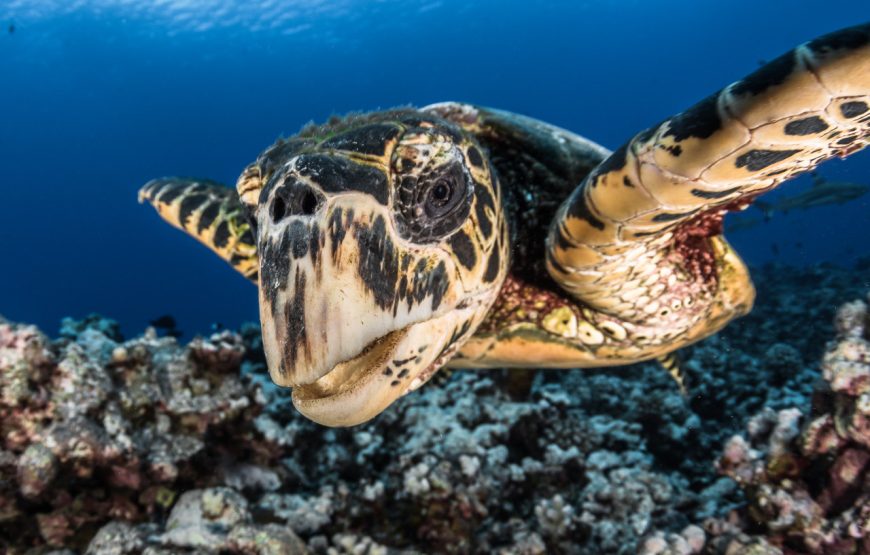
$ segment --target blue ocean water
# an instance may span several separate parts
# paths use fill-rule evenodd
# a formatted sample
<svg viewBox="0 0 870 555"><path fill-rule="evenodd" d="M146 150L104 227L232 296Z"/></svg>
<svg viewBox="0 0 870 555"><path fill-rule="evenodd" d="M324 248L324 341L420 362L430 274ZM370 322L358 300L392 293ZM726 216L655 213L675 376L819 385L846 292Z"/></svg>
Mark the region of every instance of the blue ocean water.
<svg viewBox="0 0 870 555"><path fill-rule="evenodd" d="M61 317L97 311L120 321L126 334L137 333L159 314L172 314L186 333L206 332L215 321L231 327L257 318L256 290L204 247L161 222L150 208L136 204L137 189L153 176L174 175L211 177L232 186L242 168L279 136L292 134L310 120L321 121L336 113L456 99L519 112L563 126L614 149L640 130L684 108L794 46L816 36L870 19L867 0L809 1L733 0L727 3L663 0L517 2L506 0L461 1L267 0L90 1L0 0L0 192L0 244L3 250L0 277L0 314L54 332ZM870 197L846 204L777 216L769 223L729 236L739 251L753 266L773 260L794 264L830 262L847 265L870 253ZM870 184L870 152L824 165L819 173L829 178ZM800 177L769 196L790 195L810 187L810 179Z"/></svg>

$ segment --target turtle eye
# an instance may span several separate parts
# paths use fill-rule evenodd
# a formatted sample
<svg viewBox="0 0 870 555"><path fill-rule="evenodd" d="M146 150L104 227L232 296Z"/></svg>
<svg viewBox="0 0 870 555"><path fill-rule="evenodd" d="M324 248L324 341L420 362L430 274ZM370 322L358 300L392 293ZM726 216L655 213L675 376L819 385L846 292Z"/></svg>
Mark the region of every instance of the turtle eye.
<svg viewBox="0 0 870 555"><path fill-rule="evenodd" d="M452 194L452 188L448 183L443 180L439 180L430 192L430 202L437 206L442 206L448 202Z"/></svg>
<svg viewBox="0 0 870 555"><path fill-rule="evenodd" d="M429 175L424 177L418 182L417 201L417 206L423 209L416 212L421 215L421 224L432 226L450 228L458 226L466 215L460 214L462 206L470 203L472 190L469 185L470 181L462 167L458 164L450 164L434 171Z"/></svg>
<svg viewBox="0 0 870 555"><path fill-rule="evenodd" d="M435 241L452 232L463 224L469 213L474 189L471 177L460 163L448 163L432 170L420 177L408 176L402 178L396 202L397 208L397 222L402 236L422 242Z"/></svg>
<svg viewBox="0 0 870 555"><path fill-rule="evenodd" d="M439 218L450 212L460 200L460 196L455 194L455 184L446 178L440 178L430 185L425 195L424 208L427 215L432 218Z"/></svg>

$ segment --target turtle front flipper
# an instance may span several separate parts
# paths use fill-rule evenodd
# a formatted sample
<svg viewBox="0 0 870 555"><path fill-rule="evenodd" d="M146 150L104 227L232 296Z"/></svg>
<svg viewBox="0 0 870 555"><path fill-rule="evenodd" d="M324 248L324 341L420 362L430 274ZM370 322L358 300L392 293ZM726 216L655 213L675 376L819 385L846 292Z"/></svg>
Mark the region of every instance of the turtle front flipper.
<svg viewBox="0 0 870 555"><path fill-rule="evenodd" d="M759 195L833 157L846 156L866 146L870 140L870 24L832 33L796 48L689 109L634 137L595 169L560 207L547 239L547 268L556 281L584 305L583 320L599 332L582 337L602 365L607 359L640 360L653 358L712 334L750 309L755 295L746 268L721 235L724 213L744 206Z"/></svg>
<svg viewBox="0 0 870 555"><path fill-rule="evenodd" d="M248 279L257 282L258 262L254 234L246 214L246 209L240 201L235 190L208 180L169 177L156 179L147 183L139 192L139 202L150 202L164 220L192 236L212 250Z"/></svg>

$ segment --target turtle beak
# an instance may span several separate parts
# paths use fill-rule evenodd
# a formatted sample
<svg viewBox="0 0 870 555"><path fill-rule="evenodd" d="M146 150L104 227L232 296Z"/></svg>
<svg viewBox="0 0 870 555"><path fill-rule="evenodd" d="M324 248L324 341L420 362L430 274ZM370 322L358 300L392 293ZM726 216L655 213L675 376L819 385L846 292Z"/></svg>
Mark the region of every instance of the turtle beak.
<svg viewBox="0 0 870 555"><path fill-rule="evenodd" d="M450 359L459 345L455 331L463 326L462 322L476 317L471 311L465 309L410 326L375 341L351 360L338 364L329 372L311 384L295 387L292 396L295 407L309 419L327 426L351 426L367 421L376 416L401 396L420 387Z"/></svg>
<svg viewBox="0 0 870 555"><path fill-rule="evenodd" d="M278 384L294 386L294 401L299 410L317 422L329 425L351 425L370 419L414 385L420 386L434 370L432 366L445 356L457 320L467 314L455 311L462 293L451 258L437 249L420 250L400 243L386 208L368 195L351 193L334 196L329 202L321 202L313 214L275 220L273 214L259 215L260 306L264 348L272 379Z"/></svg>

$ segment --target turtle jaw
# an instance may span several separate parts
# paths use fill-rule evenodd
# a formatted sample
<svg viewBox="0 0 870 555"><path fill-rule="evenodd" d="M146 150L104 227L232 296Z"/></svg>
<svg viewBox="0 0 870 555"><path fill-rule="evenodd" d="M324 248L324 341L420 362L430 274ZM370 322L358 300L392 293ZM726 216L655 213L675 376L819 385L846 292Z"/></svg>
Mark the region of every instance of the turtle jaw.
<svg viewBox="0 0 870 555"><path fill-rule="evenodd" d="M396 357L399 345L407 335L407 328L389 334L375 341L354 358L341 363L313 383L294 387L292 397L294 405L304 416L322 425L331 426L352 426L369 420L381 412L404 392L390 385L392 376L385 375L385 371Z"/></svg>
<svg viewBox="0 0 870 555"><path fill-rule="evenodd" d="M467 308L451 311L434 318L390 333L372 342L355 357L339 364L320 378L309 384L293 387L293 404L304 416L322 425L337 427L361 424L375 417L399 398L423 385L451 356L473 330L486 311L480 310L480 306L489 306L487 301L479 303L469 303ZM465 334L456 333L464 328Z"/></svg>

